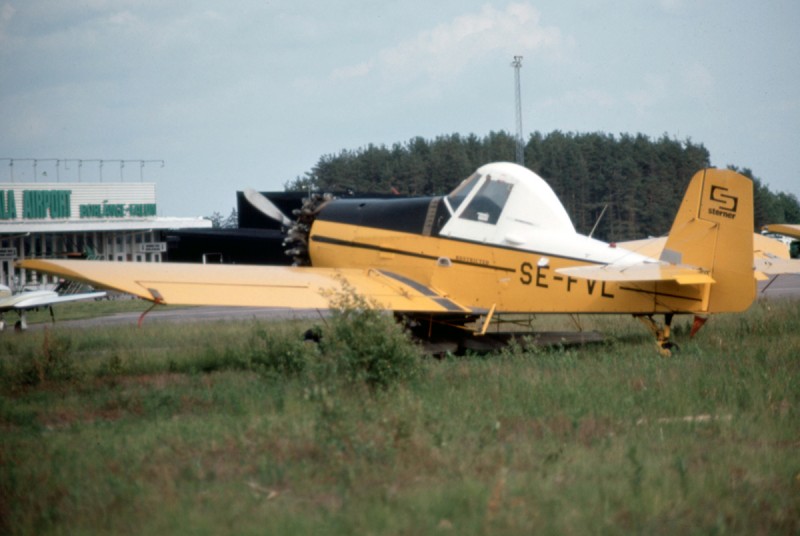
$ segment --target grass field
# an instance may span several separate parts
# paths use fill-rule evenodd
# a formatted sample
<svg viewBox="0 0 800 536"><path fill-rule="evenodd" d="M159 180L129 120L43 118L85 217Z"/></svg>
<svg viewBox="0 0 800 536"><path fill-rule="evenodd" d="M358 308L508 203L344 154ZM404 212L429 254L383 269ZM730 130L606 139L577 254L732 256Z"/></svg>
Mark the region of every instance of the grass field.
<svg viewBox="0 0 800 536"><path fill-rule="evenodd" d="M383 319L345 315L331 320L321 346L300 342L303 323L148 324L65 331L58 328L0 336L0 534L172 533L199 534L504 534L509 533L800 534L800 301L757 302L746 314L714 317L693 342L687 339L685 323L675 331L683 350L669 359L658 358L652 338L638 322L626 317L589 317L586 325L610 335L605 345L524 352L516 347L491 356L426 359Z"/></svg>

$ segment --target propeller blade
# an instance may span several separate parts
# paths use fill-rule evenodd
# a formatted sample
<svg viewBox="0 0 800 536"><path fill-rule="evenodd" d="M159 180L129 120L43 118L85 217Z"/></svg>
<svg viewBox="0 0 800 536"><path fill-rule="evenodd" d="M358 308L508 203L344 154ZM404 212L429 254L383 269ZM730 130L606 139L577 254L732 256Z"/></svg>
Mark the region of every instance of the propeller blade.
<svg viewBox="0 0 800 536"><path fill-rule="evenodd" d="M279 222L283 225L287 227L291 226L293 222L276 206L267 198L252 188L246 188L243 192L245 197L250 204L265 215Z"/></svg>

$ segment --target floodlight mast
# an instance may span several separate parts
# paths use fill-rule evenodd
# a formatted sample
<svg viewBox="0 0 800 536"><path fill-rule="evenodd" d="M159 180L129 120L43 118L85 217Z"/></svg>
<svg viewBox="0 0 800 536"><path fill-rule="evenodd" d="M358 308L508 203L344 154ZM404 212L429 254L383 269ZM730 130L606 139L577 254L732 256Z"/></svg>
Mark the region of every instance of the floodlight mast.
<svg viewBox="0 0 800 536"><path fill-rule="evenodd" d="M511 65L514 69L515 73L516 121L516 163L520 165L524 165L524 150L521 101L520 72L523 56L514 56L514 60Z"/></svg>

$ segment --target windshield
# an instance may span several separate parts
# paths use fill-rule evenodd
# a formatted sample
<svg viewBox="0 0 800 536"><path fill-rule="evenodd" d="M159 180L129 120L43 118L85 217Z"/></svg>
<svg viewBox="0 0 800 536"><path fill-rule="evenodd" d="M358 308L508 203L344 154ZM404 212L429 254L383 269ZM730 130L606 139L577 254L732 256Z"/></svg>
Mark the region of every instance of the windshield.
<svg viewBox="0 0 800 536"><path fill-rule="evenodd" d="M447 200L453 213L456 212L460 205L469 194L480 179L482 175L476 173L462 181L460 185L447 196Z"/></svg>
<svg viewBox="0 0 800 536"><path fill-rule="evenodd" d="M488 179L483 185L462 213L460 218L476 221L493 224L497 222L512 189L512 184L497 180Z"/></svg>

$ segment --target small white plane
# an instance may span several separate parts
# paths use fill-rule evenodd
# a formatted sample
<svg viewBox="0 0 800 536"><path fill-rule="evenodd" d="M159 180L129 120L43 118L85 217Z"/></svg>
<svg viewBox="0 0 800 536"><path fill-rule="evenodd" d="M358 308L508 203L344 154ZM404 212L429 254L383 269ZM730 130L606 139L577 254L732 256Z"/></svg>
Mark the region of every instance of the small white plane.
<svg viewBox="0 0 800 536"><path fill-rule="evenodd" d="M0 331L5 329L5 313L9 311L16 311L20 318L15 324L15 329L20 331L27 329L27 323L26 312L44 307L49 308L51 316L54 320L52 304L81 300L95 299L106 296L106 292L94 292L60 295L54 290L27 290L14 294L8 286L0 285Z"/></svg>

